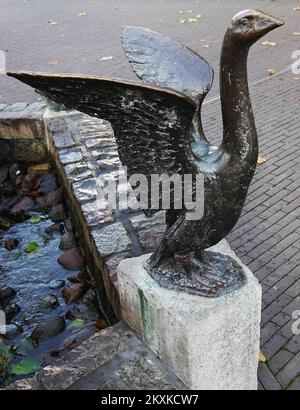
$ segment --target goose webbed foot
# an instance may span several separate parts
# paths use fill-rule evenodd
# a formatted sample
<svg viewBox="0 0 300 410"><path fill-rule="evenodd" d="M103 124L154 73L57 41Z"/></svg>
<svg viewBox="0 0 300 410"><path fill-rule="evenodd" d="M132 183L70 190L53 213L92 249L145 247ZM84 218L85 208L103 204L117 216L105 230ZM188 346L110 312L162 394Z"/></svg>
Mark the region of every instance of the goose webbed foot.
<svg viewBox="0 0 300 410"><path fill-rule="evenodd" d="M215 260L210 256L210 254L202 250L201 251L197 251L191 254L189 259L190 269L192 273L192 278L198 281L208 283L209 287L222 286L226 284L226 280L222 277L222 273L217 268Z"/></svg>
<svg viewBox="0 0 300 410"><path fill-rule="evenodd" d="M242 267L233 259L229 256L208 251L200 251L181 254L170 254L167 250L163 243L158 250L145 262L144 267L153 279L157 281L160 286L170 289L180 290L201 296L214 298L226 294L243 286L246 280Z"/></svg>

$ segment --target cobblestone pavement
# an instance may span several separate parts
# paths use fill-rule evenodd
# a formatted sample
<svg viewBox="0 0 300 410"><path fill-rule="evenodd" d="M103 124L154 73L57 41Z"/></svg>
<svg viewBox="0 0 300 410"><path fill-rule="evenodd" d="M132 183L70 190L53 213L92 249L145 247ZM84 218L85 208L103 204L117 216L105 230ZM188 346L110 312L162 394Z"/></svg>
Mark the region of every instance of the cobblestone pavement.
<svg viewBox="0 0 300 410"><path fill-rule="evenodd" d="M300 12L293 12L292 8L299 4L295 0L277 1L225 1L217 2L200 1L196 11L203 12L203 25L177 24L177 10L195 9L195 1L152 1L157 6L154 11L145 0L141 0L139 7L134 0L123 1L121 7L112 9L112 2L103 2L100 9L82 1L74 2L73 6L60 5L60 14L56 9L59 2L55 0L50 3L46 19L60 20L57 26L48 25L40 20L30 27L28 21L31 12L24 13L25 26L19 26L16 34L6 29L6 37L11 33L7 43L9 68L39 69L44 70L110 74L123 77L134 78L123 56L119 42L119 26L124 23L143 25L165 32L199 51L216 68L220 51L220 41L229 18L234 12L246 7L258 7L286 20L286 26L267 37L279 43L274 47L264 47L259 43L250 55L249 73L251 82L251 89L260 142L260 155L266 158L266 163L259 166L250 190L243 216L228 239L243 261L248 264L263 285L262 340L262 350L268 361L259 367L260 389L273 390L285 388L300 390L300 336L292 333L292 313L300 309L300 177L299 164L300 141L299 128L300 82L288 67L292 62L291 54L294 49L300 49L300 38L292 33L300 31L299 22ZM204 125L209 138L217 142L222 134L217 82L203 109ZM34 99L29 89L6 79L2 79L1 99L6 102ZM9 13L8 3L22 3L17 0L11 1L3 0L0 7L2 16ZM25 47L20 43L17 50L14 45L24 29L24 37ZM267 68L276 68L279 74L273 77L266 77ZM113 55L115 59L105 63L98 61L103 55ZM67 35L65 31L69 20L76 24ZM32 30L44 35L32 42ZM58 66L49 66L49 60L60 59ZM88 16L80 18L76 14L81 11L88 11ZM143 230L141 236L146 242L149 238L147 233L143 237ZM209 44L210 48L202 48L202 44ZM49 45L49 34L54 33ZM0 48L4 49L2 36ZM108 32L108 21L111 26ZM101 25L105 17L106 23Z"/></svg>

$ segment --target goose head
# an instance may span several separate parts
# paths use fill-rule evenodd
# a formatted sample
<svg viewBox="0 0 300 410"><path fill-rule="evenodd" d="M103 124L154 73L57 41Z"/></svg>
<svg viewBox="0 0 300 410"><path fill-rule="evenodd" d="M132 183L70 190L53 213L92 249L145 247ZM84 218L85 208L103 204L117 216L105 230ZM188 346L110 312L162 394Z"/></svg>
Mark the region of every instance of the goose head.
<svg viewBox="0 0 300 410"><path fill-rule="evenodd" d="M266 34L274 29L280 27L285 23L283 21L272 16L268 14L258 10L252 10L248 9L238 13L232 18L231 23L229 30L231 39L238 42L242 44L251 46L253 44Z"/></svg>

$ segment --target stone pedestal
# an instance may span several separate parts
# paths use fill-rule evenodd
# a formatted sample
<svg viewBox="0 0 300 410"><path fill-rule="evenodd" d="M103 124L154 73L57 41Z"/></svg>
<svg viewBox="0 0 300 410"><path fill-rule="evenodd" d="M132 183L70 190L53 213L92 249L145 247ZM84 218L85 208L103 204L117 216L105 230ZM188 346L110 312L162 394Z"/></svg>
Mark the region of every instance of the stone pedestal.
<svg viewBox="0 0 300 410"><path fill-rule="evenodd" d="M120 263L118 273L119 289L123 319L164 362L168 364L189 388L200 390L257 390L257 371L259 355L260 324L261 312L261 287L252 273L237 257L225 240L210 250L229 255L236 259L243 267L247 280L246 286L228 295L215 299L210 299L162 288L150 277L143 267L143 263L149 255L124 260Z"/></svg>

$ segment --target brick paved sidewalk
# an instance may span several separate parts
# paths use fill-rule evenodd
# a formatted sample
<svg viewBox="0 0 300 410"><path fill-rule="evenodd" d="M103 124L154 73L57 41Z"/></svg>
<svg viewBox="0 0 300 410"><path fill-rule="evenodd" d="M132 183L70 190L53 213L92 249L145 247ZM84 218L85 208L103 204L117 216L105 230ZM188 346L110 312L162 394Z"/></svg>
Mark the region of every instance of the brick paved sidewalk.
<svg viewBox="0 0 300 410"><path fill-rule="evenodd" d="M267 79L258 85L251 87L253 106L255 112L260 144L260 155L267 159L266 163L258 167L255 177L251 185L243 215L234 231L229 235L229 241L240 257L253 271L263 286L262 337L262 350L268 362L260 365L259 373L260 387L269 390L285 388L300 390L300 335L293 335L291 327L293 321L291 315L293 311L300 310L300 141L299 122L300 100L300 80L294 79L291 70L281 75ZM212 138L223 135L219 116L220 102L215 100L205 105L204 114L207 135Z"/></svg>

